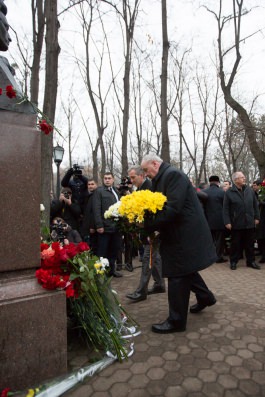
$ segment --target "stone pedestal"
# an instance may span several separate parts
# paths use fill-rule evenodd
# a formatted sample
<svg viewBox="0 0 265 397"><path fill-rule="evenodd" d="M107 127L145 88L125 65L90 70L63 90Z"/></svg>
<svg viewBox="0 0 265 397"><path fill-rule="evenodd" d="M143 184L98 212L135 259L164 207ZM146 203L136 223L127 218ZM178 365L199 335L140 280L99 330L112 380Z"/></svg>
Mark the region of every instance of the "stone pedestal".
<svg viewBox="0 0 265 397"><path fill-rule="evenodd" d="M35 276L35 269L40 266L40 136L41 132L36 129L36 116L7 110L0 110L0 160L1 172L0 179L1 183L0 206L1 210L0 251L0 388L9 387L13 390L21 390L36 384L40 384L48 378L55 377L67 372L67 348L66 305L64 292L46 291L38 284Z"/></svg>
<svg viewBox="0 0 265 397"><path fill-rule="evenodd" d="M10 386L12 390L22 390L40 384L45 380L65 373L66 369L67 350L66 343L66 304L64 292L47 292L38 285L33 272L25 272L21 271L10 275L0 275L0 351L0 389Z"/></svg>

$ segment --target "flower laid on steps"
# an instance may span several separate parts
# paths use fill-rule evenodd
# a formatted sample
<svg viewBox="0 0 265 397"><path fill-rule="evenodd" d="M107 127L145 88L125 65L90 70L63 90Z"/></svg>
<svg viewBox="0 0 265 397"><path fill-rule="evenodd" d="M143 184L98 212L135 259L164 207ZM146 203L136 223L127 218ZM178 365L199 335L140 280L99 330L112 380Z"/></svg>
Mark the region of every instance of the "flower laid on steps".
<svg viewBox="0 0 265 397"><path fill-rule="evenodd" d="M110 284L111 278L108 277L109 265L108 260L104 258L99 258L91 253L89 247L86 243L82 242L76 245L72 243L63 246L58 242L54 242L50 244L44 243L41 244L41 268L36 271L36 277L43 288L51 290L64 290L68 299L68 314L77 328L81 329L85 339L97 349L116 355L119 361L127 357L127 338L130 333L131 325L136 326L136 324L128 315L120 304L115 293L111 289Z"/></svg>
<svg viewBox="0 0 265 397"><path fill-rule="evenodd" d="M54 129L61 135L57 128L56 129L54 125L53 124L34 103L29 100L27 96L23 96L19 98L19 102L15 104L19 105L23 103L29 103L32 107L38 118L38 120L37 127L46 135L50 134L53 130ZM16 91L12 85L7 85L5 89L1 88L0 89L0 96L1 94L2 96L5 91L6 96L11 99L16 98L18 97Z"/></svg>

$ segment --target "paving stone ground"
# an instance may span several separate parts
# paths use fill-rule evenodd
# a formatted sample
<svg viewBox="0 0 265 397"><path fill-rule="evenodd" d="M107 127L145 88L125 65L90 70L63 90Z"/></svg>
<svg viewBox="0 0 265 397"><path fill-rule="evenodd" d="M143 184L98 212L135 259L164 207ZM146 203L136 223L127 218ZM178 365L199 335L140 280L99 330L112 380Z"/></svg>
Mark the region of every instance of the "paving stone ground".
<svg viewBox="0 0 265 397"><path fill-rule="evenodd" d="M215 264L201 273L208 286L214 292L218 303L198 314L189 314L186 332L163 335L151 333L151 324L164 321L168 315L167 293L148 296L147 300L132 304L126 297L126 293L134 291L138 284L141 270L138 262L134 261L134 272L122 271L123 277L112 281L112 285L119 295L119 299L132 316L141 326L141 335L135 338L135 352L127 361L114 363L92 377L87 379L77 387L64 394L65 397L212 397L265 397L265 263L259 271L247 267L242 259L236 271L231 271L227 263ZM69 352L69 370L74 370L86 363L89 353L80 348ZM190 304L196 303L192 293Z"/></svg>

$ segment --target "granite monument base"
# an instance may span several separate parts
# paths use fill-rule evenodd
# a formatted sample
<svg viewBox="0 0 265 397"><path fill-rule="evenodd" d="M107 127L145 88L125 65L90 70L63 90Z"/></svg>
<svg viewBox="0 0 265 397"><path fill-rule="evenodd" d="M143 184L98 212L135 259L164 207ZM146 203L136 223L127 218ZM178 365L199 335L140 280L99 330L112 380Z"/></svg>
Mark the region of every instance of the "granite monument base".
<svg viewBox="0 0 265 397"><path fill-rule="evenodd" d="M45 291L37 282L35 275L35 270L40 264L40 171L41 167L40 162L41 155L40 144L41 132L36 129L36 115L6 110L2 110L0 105L0 114L1 118L0 129L0 147L1 185L0 205L1 211L0 248L0 389L8 387L15 391L41 384L49 378L57 377L67 372L67 324L65 291Z"/></svg>
<svg viewBox="0 0 265 397"><path fill-rule="evenodd" d="M64 291L46 291L37 282L33 270L26 271L0 273L0 344L1 348L0 363L0 390L6 387L10 387L12 391L21 390L42 384L45 380L67 373L67 335L66 312L66 300Z"/></svg>

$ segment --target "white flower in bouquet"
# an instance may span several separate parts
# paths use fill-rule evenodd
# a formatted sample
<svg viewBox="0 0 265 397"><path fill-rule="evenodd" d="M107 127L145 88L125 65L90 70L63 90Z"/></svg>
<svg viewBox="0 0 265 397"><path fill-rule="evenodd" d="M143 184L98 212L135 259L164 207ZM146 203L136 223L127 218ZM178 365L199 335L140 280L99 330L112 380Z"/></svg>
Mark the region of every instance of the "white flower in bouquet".
<svg viewBox="0 0 265 397"><path fill-rule="evenodd" d="M96 270L96 273L99 274L103 275L105 272L107 267L109 267L109 262L107 258L100 257L100 259L95 262L94 266Z"/></svg>
<svg viewBox="0 0 265 397"><path fill-rule="evenodd" d="M40 212L42 212L46 209L45 208L43 204L40 204Z"/></svg>
<svg viewBox="0 0 265 397"><path fill-rule="evenodd" d="M121 204L121 203L119 200L118 202L112 205L105 211L104 216L105 219L114 218L114 220L119 220L117 219L121 217L121 214L119 212L119 208Z"/></svg>
<svg viewBox="0 0 265 397"><path fill-rule="evenodd" d="M100 262L103 270L106 270L107 267L109 267L109 262L107 258L100 257Z"/></svg>

